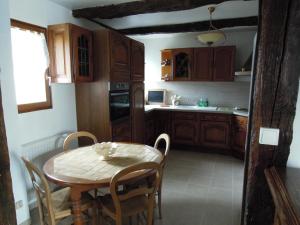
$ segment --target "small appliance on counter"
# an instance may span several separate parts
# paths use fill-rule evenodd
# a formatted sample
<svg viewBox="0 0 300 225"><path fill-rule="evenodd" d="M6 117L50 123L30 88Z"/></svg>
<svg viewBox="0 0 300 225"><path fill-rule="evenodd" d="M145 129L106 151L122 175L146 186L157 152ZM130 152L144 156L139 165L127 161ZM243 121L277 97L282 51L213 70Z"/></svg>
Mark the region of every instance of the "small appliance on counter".
<svg viewBox="0 0 300 225"><path fill-rule="evenodd" d="M166 96L167 90L163 89L149 89L147 92L146 96L146 100L147 104L154 105L166 105Z"/></svg>

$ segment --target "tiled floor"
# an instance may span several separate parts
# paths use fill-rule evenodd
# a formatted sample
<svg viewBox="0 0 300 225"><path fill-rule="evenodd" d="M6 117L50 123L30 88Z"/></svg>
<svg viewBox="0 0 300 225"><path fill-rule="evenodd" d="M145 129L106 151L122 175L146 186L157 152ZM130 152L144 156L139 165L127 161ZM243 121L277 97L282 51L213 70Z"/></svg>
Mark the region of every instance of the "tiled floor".
<svg viewBox="0 0 300 225"><path fill-rule="evenodd" d="M181 151L171 150L168 160L164 176L163 187L163 220L158 220L156 214L155 225L239 225L242 197L243 165L242 161L230 157L213 154L207 154L195 152ZM36 215L32 224L37 225Z"/></svg>

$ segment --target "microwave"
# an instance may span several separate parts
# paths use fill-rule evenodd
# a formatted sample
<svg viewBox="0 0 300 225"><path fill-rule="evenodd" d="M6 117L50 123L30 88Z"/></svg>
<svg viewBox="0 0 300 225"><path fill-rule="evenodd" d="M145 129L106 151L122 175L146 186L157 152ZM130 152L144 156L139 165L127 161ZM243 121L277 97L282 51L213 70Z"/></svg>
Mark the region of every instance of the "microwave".
<svg viewBox="0 0 300 225"><path fill-rule="evenodd" d="M163 89L149 89L147 92L146 97L146 101L148 104L155 105L166 105L166 98L167 90Z"/></svg>

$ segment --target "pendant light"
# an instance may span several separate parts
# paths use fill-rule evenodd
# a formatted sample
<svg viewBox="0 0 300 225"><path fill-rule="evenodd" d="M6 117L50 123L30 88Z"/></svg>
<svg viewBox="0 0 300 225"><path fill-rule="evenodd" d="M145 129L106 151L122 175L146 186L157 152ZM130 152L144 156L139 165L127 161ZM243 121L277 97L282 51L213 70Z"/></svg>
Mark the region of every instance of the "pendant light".
<svg viewBox="0 0 300 225"><path fill-rule="evenodd" d="M210 16L210 23L208 31L200 34L197 37L199 41L210 46L213 44L218 43L219 43L226 40L226 36L224 32L215 27L212 23L212 14L215 10L215 7L209 7L208 9Z"/></svg>

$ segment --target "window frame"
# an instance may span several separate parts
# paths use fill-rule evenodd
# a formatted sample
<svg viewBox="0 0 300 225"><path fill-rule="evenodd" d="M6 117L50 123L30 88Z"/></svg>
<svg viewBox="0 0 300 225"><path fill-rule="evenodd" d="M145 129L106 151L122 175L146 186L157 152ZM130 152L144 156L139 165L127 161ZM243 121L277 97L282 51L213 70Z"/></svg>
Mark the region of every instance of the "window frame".
<svg viewBox="0 0 300 225"><path fill-rule="evenodd" d="M21 113L23 113L30 112L47 109L51 109L52 107L52 99L50 86L49 81L49 75L48 77L49 71L49 67L44 74L45 81L46 101L25 104L21 104L17 105L19 115ZM11 19L11 27L16 27L21 29L33 31L34 32L43 33L47 43L47 29L36 25L20 21L13 19Z"/></svg>

